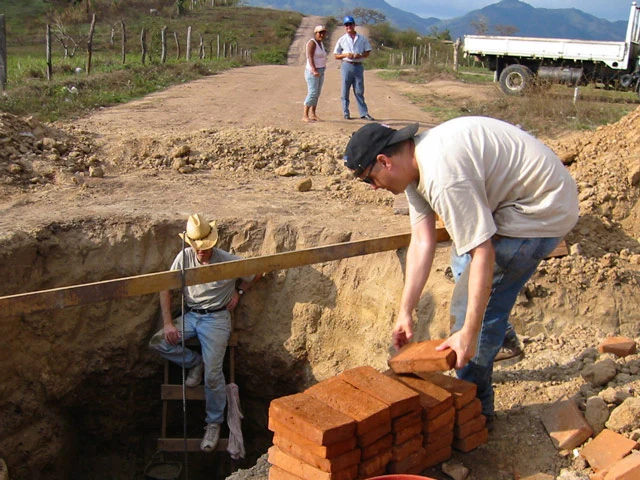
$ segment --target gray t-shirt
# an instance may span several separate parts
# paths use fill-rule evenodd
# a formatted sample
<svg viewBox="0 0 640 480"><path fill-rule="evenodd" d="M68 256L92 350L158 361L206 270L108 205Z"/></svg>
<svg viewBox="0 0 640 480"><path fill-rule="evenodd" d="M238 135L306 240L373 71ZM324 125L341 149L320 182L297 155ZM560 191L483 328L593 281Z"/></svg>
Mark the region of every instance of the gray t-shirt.
<svg viewBox="0 0 640 480"><path fill-rule="evenodd" d="M233 278L195 285L185 287L184 292L186 304L191 308L204 309L223 309L232 297L237 279ZM241 259L242 258L215 247L209 264L232 261ZM185 265L185 269L204 266L197 261L196 253L191 247L184 248ZM182 270L182 251L175 258L171 266L171 270ZM253 280L254 276L242 277L244 281L249 282Z"/></svg>
<svg viewBox="0 0 640 480"><path fill-rule="evenodd" d="M411 223L415 224L433 210L441 217L460 255L468 252L496 234L520 238L559 237L566 235L577 222L579 212L576 185L570 174L550 148L529 134L514 126L499 120L483 117L461 117L444 123L417 136L415 153L420 173L419 183L409 185L405 192L409 202Z"/></svg>

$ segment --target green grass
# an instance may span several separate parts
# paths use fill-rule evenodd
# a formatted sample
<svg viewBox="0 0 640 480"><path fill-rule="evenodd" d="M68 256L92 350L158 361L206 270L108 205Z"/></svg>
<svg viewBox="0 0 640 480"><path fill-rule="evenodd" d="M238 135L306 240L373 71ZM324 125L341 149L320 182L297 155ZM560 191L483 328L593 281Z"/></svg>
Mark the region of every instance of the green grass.
<svg viewBox="0 0 640 480"><path fill-rule="evenodd" d="M176 16L173 0L154 1L152 6L159 6L160 15L149 15L150 2L139 0L118 1L112 0L91 0L97 18L93 42L90 76L86 74L88 58L87 45L90 17L86 12L84 4L73 7L67 1L6 0L2 7L7 28L7 81L5 95L0 98L0 111L21 115L31 115L45 121L71 118L92 109L122 103L165 88L234 67L263 64L286 64L287 51L302 17L300 13L256 8L221 6L202 8ZM72 57L65 57L63 49L55 34L63 28L79 45ZM47 22L52 26L52 79L47 81L45 29ZM127 37L125 63L121 62L121 20L125 23ZM161 29L166 26L166 63L161 62ZM141 33L143 27L146 31L147 57L142 65ZM187 27L191 27L191 60L186 60ZM200 38L205 48L205 58L199 58ZM27 13L37 17L28 22L22 20ZM176 47L174 31L177 35L181 50ZM112 44L112 25L114 32Z"/></svg>

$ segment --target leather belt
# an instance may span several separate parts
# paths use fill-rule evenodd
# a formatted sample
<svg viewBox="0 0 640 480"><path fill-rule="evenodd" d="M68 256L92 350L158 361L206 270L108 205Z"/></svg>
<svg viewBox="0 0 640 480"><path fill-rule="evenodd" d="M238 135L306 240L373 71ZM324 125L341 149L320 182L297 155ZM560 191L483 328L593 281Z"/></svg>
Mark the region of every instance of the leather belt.
<svg viewBox="0 0 640 480"><path fill-rule="evenodd" d="M189 311L192 312L200 314L208 314L218 312L225 310L226 310L226 307L227 306L215 309L211 308L212 309L204 309L188 308Z"/></svg>

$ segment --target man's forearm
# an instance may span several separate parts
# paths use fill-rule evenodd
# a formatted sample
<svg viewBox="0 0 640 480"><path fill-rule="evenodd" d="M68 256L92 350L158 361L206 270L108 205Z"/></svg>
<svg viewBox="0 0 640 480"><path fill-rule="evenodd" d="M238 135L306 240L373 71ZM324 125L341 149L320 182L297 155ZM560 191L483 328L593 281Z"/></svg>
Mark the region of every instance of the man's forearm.
<svg viewBox="0 0 640 480"><path fill-rule="evenodd" d="M490 239L474 249L472 253L472 259L470 264L467 307L463 329L476 337L480 331L491 291L494 265L495 263L495 252Z"/></svg>
<svg viewBox="0 0 640 480"><path fill-rule="evenodd" d="M160 303L163 322L164 326L169 324L173 325L173 320L171 314L171 294L169 290L161 291L159 294Z"/></svg>

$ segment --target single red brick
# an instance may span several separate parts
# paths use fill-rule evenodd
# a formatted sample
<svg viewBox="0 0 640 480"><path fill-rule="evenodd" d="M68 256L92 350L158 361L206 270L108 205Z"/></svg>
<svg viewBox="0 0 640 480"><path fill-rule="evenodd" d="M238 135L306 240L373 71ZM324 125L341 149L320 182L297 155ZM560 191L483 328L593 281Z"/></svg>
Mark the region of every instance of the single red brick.
<svg viewBox="0 0 640 480"><path fill-rule="evenodd" d="M458 426L466 423L477 416L481 414L482 410L482 403L478 398L474 398L474 399L462 408L456 411L456 417L455 422Z"/></svg>
<svg viewBox="0 0 640 480"><path fill-rule="evenodd" d="M444 339L437 339L418 342L410 343L401 348L399 352L393 357L389 359L388 363L391 369L397 374L420 372L443 371L450 370L455 366L456 358L455 351L449 348L442 351L435 351L437 346L443 343Z"/></svg>
<svg viewBox="0 0 640 480"><path fill-rule="evenodd" d="M332 377L317 384L307 389L305 393L325 403L331 407L355 419L357 423L357 433L361 435L381 425L386 425L387 431L391 431L391 419L389 407L378 399L354 387L348 383L336 377Z"/></svg>
<svg viewBox="0 0 640 480"><path fill-rule="evenodd" d="M420 403L426 414L426 419L432 419L443 413L453 406L454 403L452 394L443 388L436 385L424 379L408 375L397 375L392 372L387 372L388 375L400 381L417 392L420 396Z"/></svg>
<svg viewBox="0 0 640 480"><path fill-rule="evenodd" d="M421 466L423 470L434 466L447 460L451 457L452 453L452 449L451 445L447 445L437 450L432 450L426 449L425 455Z"/></svg>
<svg viewBox="0 0 640 480"><path fill-rule="evenodd" d="M271 446L268 451L268 461L281 469L305 479L306 480L354 480L358 474L358 465L351 466L344 470L336 472L325 472L309 464L282 451L276 446Z"/></svg>
<svg viewBox="0 0 640 480"><path fill-rule="evenodd" d="M394 444L398 445L404 443L409 439L415 436L415 435L422 434L423 427L421 421L400 431L394 434Z"/></svg>
<svg viewBox="0 0 640 480"><path fill-rule="evenodd" d="M636 344L633 339L625 337L608 337L598 347L599 351L605 353L612 353L620 357L624 357L636 353Z"/></svg>
<svg viewBox="0 0 640 480"><path fill-rule="evenodd" d="M384 468L386 468L391 459L392 455L391 449L387 451L383 452L378 455L363 461L361 461L358 467L358 474L366 478L372 476L375 472L379 471Z"/></svg>
<svg viewBox="0 0 640 480"><path fill-rule="evenodd" d="M281 469L273 464L269 469L269 473L268 480L305 480L300 477Z"/></svg>
<svg viewBox="0 0 640 480"><path fill-rule="evenodd" d="M356 436L351 437L346 440L324 446L317 444L293 431L273 418L269 418L268 423L268 429L278 435L302 446L307 450L316 455L321 457L330 459L336 457L354 449L357 447L357 440Z"/></svg>
<svg viewBox="0 0 640 480"><path fill-rule="evenodd" d="M349 439L356 434L356 423L353 418L329 406L324 402L302 393L292 395L272 400L269 409L269 417L283 424L288 426L302 436L320 445L327 445Z"/></svg>
<svg viewBox="0 0 640 480"><path fill-rule="evenodd" d="M365 447L361 448L362 454L361 460L364 460L372 457L384 451L391 451L393 444L393 435L387 433L387 435L377 440L371 444Z"/></svg>
<svg viewBox="0 0 640 480"><path fill-rule="evenodd" d="M426 434L440 429L449 425L452 430L455 419L455 415L456 411L454 407L452 407L440 415L424 422L423 430Z"/></svg>
<svg viewBox="0 0 640 480"><path fill-rule="evenodd" d="M422 424L422 407L418 410L396 418L392 418L392 432L396 433L397 432L405 428L413 425L417 423Z"/></svg>
<svg viewBox="0 0 640 480"><path fill-rule="evenodd" d="M403 443L398 445L394 445L392 451L392 461L396 462L400 462L406 458L411 454L422 449L423 438L422 434L419 434Z"/></svg>
<svg viewBox="0 0 640 480"><path fill-rule="evenodd" d="M439 450L447 446L451 446L453 442L454 438L454 433L452 429L449 430L443 429L432 433L424 434L424 439L423 446L429 450L429 451L433 450L434 451Z"/></svg>
<svg viewBox="0 0 640 480"><path fill-rule="evenodd" d="M541 419L556 448L570 450L582 444L594 433L575 404L565 395L559 399L546 409L542 413Z"/></svg>
<svg viewBox="0 0 640 480"><path fill-rule="evenodd" d="M385 375L374 368L369 366L363 366L348 370L337 376L356 388L365 392L381 401L390 407L390 416L394 418L420 409L419 397L417 393L405 385Z"/></svg>
<svg viewBox="0 0 640 480"><path fill-rule="evenodd" d="M284 452L326 472L334 472L343 470L352 465L359 463L361 456L361 452L359 448L352 450L332 459L327 459L310 452L301 446L276 434L273 438L273 443L279 447Z"/></svg>
<svg viewBox="0 0 640 480"><path fill-rule="evenodd" d="M640 478L640 454L635 453L627 456L614 464L605 476L605 480L636 480Z"/></svg>
<svg viewBox="0 0 640 480"><path fill-rule="evenodd" d="M580 453L581 455L595 471L600 471L608 468L631 452L631 451L639 446L636 442L608 429L604 429L590 442L583 447Z"/></svg>
<svg viewBox="0 0 640 480"><path fill-rule="evenodd" d="M395 462L390 462L387 469L390 473L405 473L409 471L415 471L416 467L422 469L422 466L425 454L425 449L420 446L420 449L411 454L407 457L401 461Z"/></svg>
<svg viewBox="0 0 640 480"><path fill-rule="evenodd" d="M451 376L436 372L430 372L426 373L419 373L418 376L435 384L449 391L454 397L454 405L457 410L459 410L476 398L477 390L476 384Z"/></svg>
<svg viewBox="0 0 640 480"><path fill-rule="evenodd" d="M461 439L454 438L453 447L458 450L464 452L468 452L476 448L482 444L486 443L488 436L488 430L485 428L481 430Z"/></svg>
<svg viewBox="0 0 640 480"><path fill-rule="evenodd" d="M475 417L467 422L461 425L454 425L454 436L459 439L464 438L483 429L486 424L486 416L480 414Z"/></svg>
<svg viewBox="0 0 640 480"><path fill-rule="evenodd" d="M370 445L376 441L390 433L390 432L386 425L382 425L367 432L362 435L357 435L357 439L358 445L362 448L366 447Z"/></svg>

